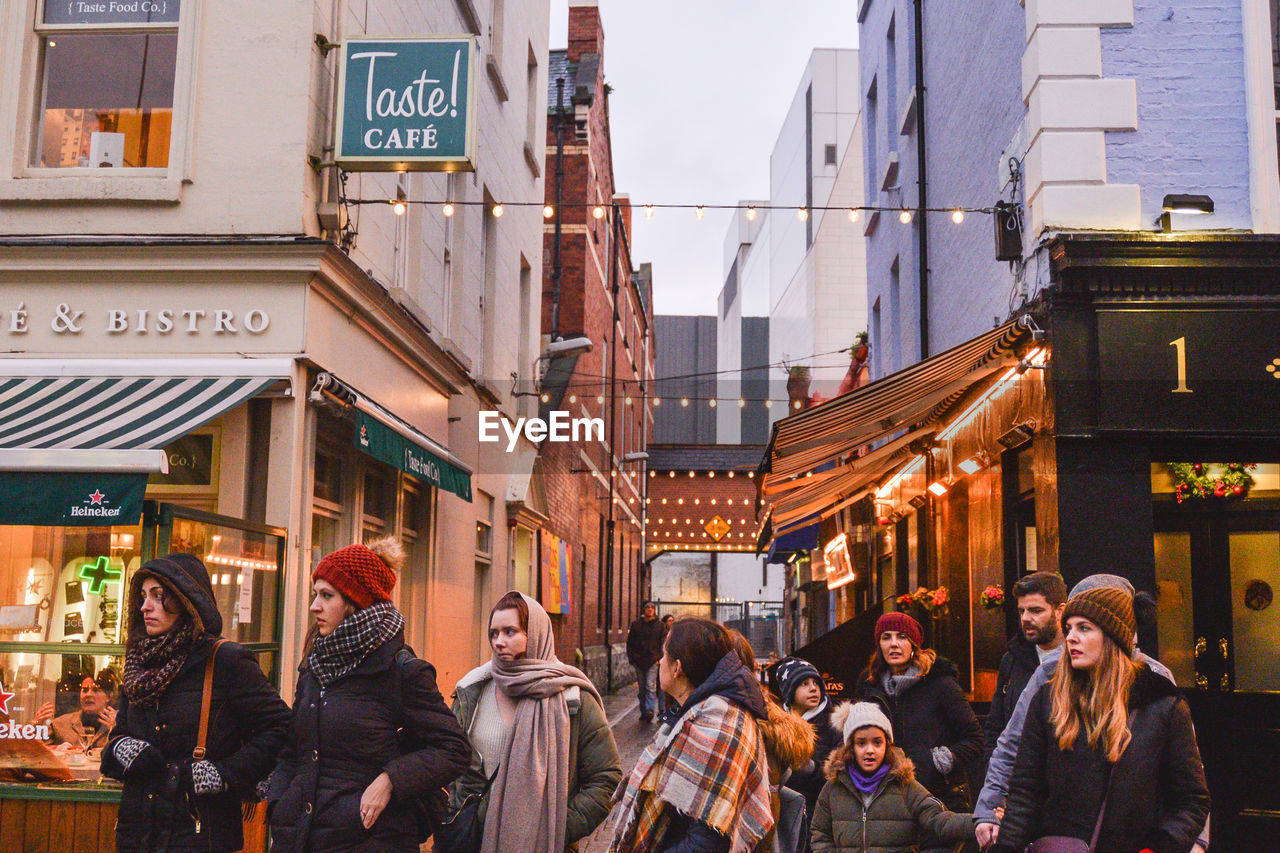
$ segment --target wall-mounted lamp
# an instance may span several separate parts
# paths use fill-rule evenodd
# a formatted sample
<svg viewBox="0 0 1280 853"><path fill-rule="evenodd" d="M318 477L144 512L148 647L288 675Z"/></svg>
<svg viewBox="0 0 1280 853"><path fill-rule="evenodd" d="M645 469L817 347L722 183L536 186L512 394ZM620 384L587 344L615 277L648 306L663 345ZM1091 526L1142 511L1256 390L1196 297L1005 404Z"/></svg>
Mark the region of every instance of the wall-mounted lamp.
<svg viewBox="0 0 1280 853"><path fill-rule="evenodd" d="M1162 202L1162 213L1158 218L1156 222L1162 232L1167 233L1171 232L1171 214L1196 215L1214 214L1215 210L1214 200L1209 196L1201 194L1166 194Z"/></svg>
<svg viewBox="0 0 1280 853"><path fill-rule="evenodd" d="M541 358L545 359L558 358L580 355L592 351L593 343L589 337L576 337L574 338L557 340L548 344Z"/></svg>
<svg viewBox="0 0 1280 853"><path fill-rule="evenodd" d="M968 475L974 474L978 471L983 469L990 464L990 458L985 451L979 451L977 454L964 460L957 465L960 471Z"/></svg>
<svg viewBox="0 0 1280 853"><path fill-rule="evenodd" d="M944 483L940 481L935 481L927 486L928 491L936 497L940 497L946 494L948 490L948 486Z"/></svg>

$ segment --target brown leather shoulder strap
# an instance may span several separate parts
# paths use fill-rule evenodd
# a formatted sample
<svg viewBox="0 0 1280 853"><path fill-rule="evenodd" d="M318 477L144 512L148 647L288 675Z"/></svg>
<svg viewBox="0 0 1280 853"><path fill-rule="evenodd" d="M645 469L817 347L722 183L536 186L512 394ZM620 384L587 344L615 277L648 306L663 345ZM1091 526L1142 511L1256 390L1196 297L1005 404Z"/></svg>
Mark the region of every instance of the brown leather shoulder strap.
<svg viewBox="0 0 1280 853"><path fill-rule="evenodd" d="M206 753L206 745L213 688L213 679L217 652L221 645L229 641L224 638L220 638L215 642L206 665L203 686L203 691L197 741L193 754L193 760L202 760Z"/></svg>

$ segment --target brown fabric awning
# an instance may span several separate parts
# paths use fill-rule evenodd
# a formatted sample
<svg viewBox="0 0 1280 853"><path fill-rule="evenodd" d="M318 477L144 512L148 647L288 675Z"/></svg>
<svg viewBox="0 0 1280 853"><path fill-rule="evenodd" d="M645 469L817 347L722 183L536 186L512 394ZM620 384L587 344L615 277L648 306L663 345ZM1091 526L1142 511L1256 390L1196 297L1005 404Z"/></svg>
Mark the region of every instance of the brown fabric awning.
<svg viewBox="0 0 1280 853"><path fill-rule="evenodd" d="M775 536L815 513L827 516L865 494L867 488L911 458L910 444L936 432L938 418L971 387L1016 363L1014 349L1028 332L1015 320L960 345L818 406L785 418L776 423L758 477L761 500L768 504ZM888 439L887 443L862 456L856 456L860 447Z"/></svg>

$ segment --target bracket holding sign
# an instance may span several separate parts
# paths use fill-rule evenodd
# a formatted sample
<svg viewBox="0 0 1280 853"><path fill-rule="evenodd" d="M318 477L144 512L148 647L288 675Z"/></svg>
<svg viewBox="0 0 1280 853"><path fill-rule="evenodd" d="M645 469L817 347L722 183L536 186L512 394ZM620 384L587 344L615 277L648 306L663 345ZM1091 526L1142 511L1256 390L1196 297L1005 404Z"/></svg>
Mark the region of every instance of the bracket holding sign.
<svg viewBox="0 0 1280 853"><path fill-rule="evenodd" d="M338 67L340 100L336 131L335 162L347 171L474 171L476 146L474 93L476 42L474 36L443 36L427 38L403 38L385 37L350 39L343 42Z"/></svg>

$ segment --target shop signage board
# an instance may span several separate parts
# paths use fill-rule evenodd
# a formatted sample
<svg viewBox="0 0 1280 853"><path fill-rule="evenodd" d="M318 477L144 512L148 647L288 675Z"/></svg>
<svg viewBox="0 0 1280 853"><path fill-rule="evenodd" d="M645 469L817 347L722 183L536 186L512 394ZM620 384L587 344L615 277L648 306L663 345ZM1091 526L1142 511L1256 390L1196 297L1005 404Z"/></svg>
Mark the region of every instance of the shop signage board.
<svg viewBox="0 0 1280 853"><path fill-rule="evenodd" d="M43 526L86 526L90 527L131 526L139 523L147 481L147 474L119 474L24 472L0 471L0 506L4 507L5 524Z"/></svg>
<svg viewBox="0 0 1280 853"><path fill-rule="evenodd" d="M848 536L843 531L827 543L823 549L823 556L825 564L827 589L831 590L844 585L854 580L854 572L848 545Z"/></svg>
<svg viewBox="0 0 1280 853"><path fill-rule="evenodd" d="M358 449L374 458L428 483L471 502L470 474L457 467L373 417L362 411L356 411L355 445Z"/></svg>
<svg viewBox="0 0 1280 853"><path fill-rule="evenodd" d="M1098 373L1098 428L1152 432L1247 433L1274 433L1280 405L1280 310L1260 310L1139 308L1097 311Z"/></svg>
<svg viewBox="0 0 1280 853"><path fill-rule="evenodd" d="M91 26L165 24L175 24L179 22L181 0L43 0L42 21L44 25L68 25Z"/></svg>
<svg viewBox="0 0 1280 853"><path fill-rule="evenodd" d="M427 38L353 38L343 42L339 63L339 101L335 161L347 171L474 171L476 142L474 104L476 42L472 36L443 36Z"/></svg>
<svg viewBox="0 0 1280 853"><path fill-rule="evenodd" d="M549 614L568 615L571 611L570 579L571 547L568 542L543 529L540 533L541 539L541 603Z"/></svg>

